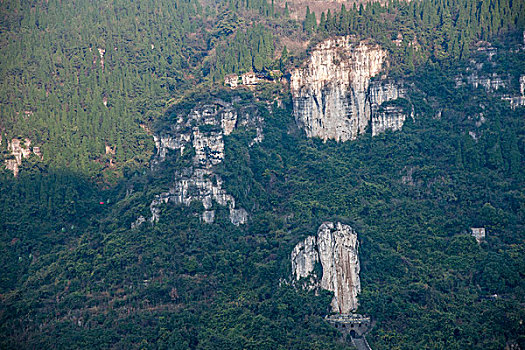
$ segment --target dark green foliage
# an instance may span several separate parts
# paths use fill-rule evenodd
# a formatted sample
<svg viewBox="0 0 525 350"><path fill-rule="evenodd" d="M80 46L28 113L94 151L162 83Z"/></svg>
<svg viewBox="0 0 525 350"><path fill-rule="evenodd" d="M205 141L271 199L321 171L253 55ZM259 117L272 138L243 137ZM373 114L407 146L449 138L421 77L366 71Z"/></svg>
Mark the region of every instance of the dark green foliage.
<svg viewBox="0 0 525 350"><path fill-rule="evenodd" d="M317 29L317 22L315 13L311 12L310 11L309 7L307 6L306 12L305 19L303 23L303 30L310 34Z"/></svg>
<svg viewBox="0 0 525 350"><path fill-rule="evenodd" d="M67 348L73 343L80 347L133 347L216 349L220 342L225 348L316 349L330 344L334 348L344 348L335 344L336 332L320 319L325 312L329 294L317 297L312 294L299 293L289 286L279 287L277 283L268 284L269 280L278 281L281 276L279 260L267 226L248 235L237 229L233 229L227 220L219 220L218 226L202 224L192 214L193 208L164 208L162 222L155 226L143 225L140 230L128 230L127 218L118 213L128 205L142 199L136 197L124 199L104 213L97 212L98 202L83 211L90 216L91 222L77 221L78 235L67 234L68 242L45 242L41 230L36 230L31 237L18 232L20 240L4 247L3 262L13 273L18 271L12 266L24 266L15 278L24 287L16 293L8 293L3 301L1 333L10 336L2 339L2 347L50 347ZM6 275L2 281L2 291L9 291L5 282L12 286L14 281L6 281ZM33 246L30 251L22 247L32 242L41 242L41 246ZM17 315L32 318L24 327ZM73 239L77 241L72 249L63 249ZM8 229L5 236L13 236L13 229ZM28 261L27 253L33 253L33 259ZM45 325L40 329L32 329L38 324ZM86 202L94 200L92 196L84 198ZM51 236L55 239L61 237L55 233ZM21 249L23 260L18 259ZM50 245L56 248L47 252ZM117 193L108 194L119 197Z"/></svg>
<svg viewBox="0 0 525 350"><path fill-rule="evenodd" d="M3 20L0 38L3 47L0 53L0 129L10 138L22 135L41 147L45 162L57 169L64 167L91 175L99 175L102 170L113 171L109 158L121 169L142 167L150 158L153 144L139 124L148 122L160 115L170 94L187 89L190 83L184 76L201 60L203 48L187 39L189 34L203 28L202 9L197 1L106 1L94 3L86 1L69 1L65 4L54 0L43 3L34 1L5 1L0 6ZM116 150L113 157L105 155L106 144Z"/></svg>
<svg viewBox="0 0 525 350"><path fill-rule="evenodd" d="M466 86L455 89L454 77L465 68L467 57L479 58L469 48L472 41L505 34L502 41L516 42L518 35L507 35L506 31L523 28L523 1L394 1L383 7L376 3L321 15L318 29L314 14L308 10L302 29L298 24L280 27L319 34L312 42L332 34L352 34L377 41L391 52L391 74L405 78L416 117L406 121L403 130L343 143L306 139L293 120L290 97L275 84L260 88L257 93L210 89L211 83L230 73L263 72L302 61L283 47L280 62L273 62L280 19L273 2L236 0L203 7L198 1L48 1L5 1L1 3L0 100L1 156L7 158L6 143L11 137L28 137L43 149L44 161L24 159L18 179L3 169L0 173L0 253L3 272L0 277L0 348L4 348L331 349L348 348L321 318L329 312L331 293L303 292L290 286L290 251L304 237L314 234L322 221L338 220L352 225L359 234L362 288L359 312L370 314L377 323L368 338L374 349L502 349L512 342L524 347L524 181L525 134L523 109L510 110L501 99ZM264 141L250 146L255 133L241 127L225 138L226 161L216 168L228 192L250 213L249 225L236 227L229 223L227 209L217 206L216 223L210 226L200 221L201 203L180 207L168 204L161 207L161 221L132 230L129 226L141 215L148 217L153 196L169 188L175 170L192 165L193 151L169 154L163 166L153 172L146 167L154 147L141 122L158 132L199 103L216 98L240 105L253 105L264 119ZM509 74L514 85L524 71L523 51L513 52L504 44L486 73ZM479 245L470 235L470 227L486 227L487 239ZM266 108L277 94L283 101L283 108ZM116 184L106 189L94 183L110 180ZM248 21L255 11L261 17L253 27ZM97 48L105 48L103 67ZM201 132L215 131L213 126L202 126ZM408 107L403 99L390 103ZM116 151L105 154L106 144Z"/></svg>
<svg viewBox="0 0 525 350"><path fill-rule="evenodd" d="M351 34L363 39L372 38L390 51L395 63L393 69L405 72L414 72L414 64L423 64L430 60L443 63L451 59L467 59L469 54L469 47L474 40L488 40L500 34L517 29L523 29L525 24L525 4L520 1L482 1L460 0L447 1L435 0L425 0L421 1L401 2L394 1L382 6L376 2L347 9L343 5L339 13L322 14L318 29L321 35L331 34L344 35ZM305 30L309 31L316 26L305 26ZM307 17L305 23L309 22Z"/></svg>
<svg viewBox="0 0 525 350"><path fill-rule="evenodd" d="M237 31L233 39L216 47L216 55L210 65L208 74L217 80L221 79L225 74L232 73L238 73L240 74L252 71L261 72L269 69L273 63L274 49L274 39L270 31L262 25L257 25L255 27Z"/></svg>
<svg viewBox="0 0 525 350"><path fill-rule="evenodd" d="M371 315L377 323L368 340L376 348L436 349L499 349L520 337L524 291L523 236L523 118L480 90L448 90L448 73L428 68L413 80L417 119L407 123L402 131L339 144L304 138L294 125L289 102L269 113L262 105L259 110L265 120L264 141L249 148L254 133L240 129L226 138L226 161L218 169L230 193L251 213L250 225L236 228L229 223L227 209L218 207L215 225L205 225L194 215L203 209L196 203L189 207L163 206L160 221L154 226L147 223L132 231L129 226L140 214L147 216L152 196L168 186L174 169L182 166L192 155L167 160L165 171L133 177L105 194L74 176L34 175L29 183L23 175L17 180L3 178L2 193L3 263L10 273L2 278L2 319L3 347L67 347L71 342L81 347L184 348L258 348L308 349L344 347L336 343L337 333L320 319L329 309L330 292L317 296L299 291L285 283L290 274L289 254L296 242L315 232L321 221L338 220L351 224L358 232L361 246L362 288L360 311ZM489 236L480 246L469 234L469 227L485 227ZM477 127L468 112L484 105L487 121ZM173 106L170 115L179 115L199 102L198 95L186 106ZM504 152L507 134L515 135L513 156ZM476 142L467 133L475 129L481 135ZM54 188L43 195L35 193L41 188ZM245 92L242 103L254 103ZM52 207L39 207L46 199ZM221 92L223 99L233 98Z"/></svg>

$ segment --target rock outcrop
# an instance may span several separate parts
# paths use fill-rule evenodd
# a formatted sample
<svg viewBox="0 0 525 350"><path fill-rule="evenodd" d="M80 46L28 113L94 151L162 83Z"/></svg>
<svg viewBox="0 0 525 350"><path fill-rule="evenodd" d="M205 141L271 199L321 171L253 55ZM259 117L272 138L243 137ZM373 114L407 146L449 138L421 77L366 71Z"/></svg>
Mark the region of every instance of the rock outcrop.
<svg viewBox="0 0 525 350"><path fill-rule="evenodd" d="M477 72L474 72L467 77L467 83L471 85L475 88L482 87L488 92L492 92L502 88L506 87L506 83L502 77L495 73L490 74L492 75L482 76L478 75Z"/></svg>
<svg viewBox="0 0 525 350"><path fill-rule="evenodd" d="M466 84L470 85L475 88L482 87L486 92L490 93L497 94L498 90L505 88L510 89L512 86L511 81L511 77L502 77L495 73L487 75L479 75L478 72L474 71L466 78L466 82L461 75L456 78L456 87L460 87ZM515 109L518 107L525 106L525 76L521 76L519 79L520 95L499 94L503 100L509 101L511 108ZM480 70L483 65L479 64L480 68L477 70Z"/></svg>
<svg viewBox="0 0 525 350"><path fill-rule="evenodd" d="M505 97L502 99L507 100L510 102L511 108L516 109L514 108L525 106L525 75L521 75L519 79L520 91L520 96Z"/></svg>
<svg viewBox="0 0 525 350"><path fill-rule="evenodd" d="M223 186L223 181L219 175L215 173L214 167L224 161L224 136L230 134L237 126L254 127L257 132L256 142L262 139L262 121L253 106L242 108L239 113L232 104L218 101L211 103L203 104L194 108L188 115L178 117L168 130L154 136L157 154L151 165L155 168L165 161L168 153L174 151L182 156L190 147L194 153L192 165L176 172L174 176L174 180L168 191L156 195L150 206L151 217L149 221L153 223L158 221L160 213L160 205L167 203L189 206L194 201L201 202L204 208L201 218L206 223L214 223L215 215L214 204L228 207L230 221L235 225L245 224L248 219L248 214L245 209L238 207L234 197L226 192ZM131 226L136 227L145 221L141 215Z"/></svg>
<svg viewBox="0 0 525 350"><path fill-rule="evenodd" d="M406 119L409 115L407 109L408 107L396 102L404 101L407 96L407 89L399 84L389 81L374 81L370 84L369 93L369 100L371 111L371 123L372 137L389 130L397 131L401 129Z"/></svg>
<svg viewBox="0 0 525 350"><path fill-rule="evenodd" d="M470 228L471 232L471 235L475 238L478 243L480 243L485 240L486 234L486 229L484 228Z"/></svg>
<svg viewBox="0 0 525 350"><path fill-rule="evenodd" d="M33 153L42 160L43 158L40 148L36 146L31 149L31 140L26 138L23 140L14 137L11 141L7 141L7 150L11 157L5 160L5 165L8 170L12 171L15 177L18 176L19 171L19 167L22 163L22 159L28 158Z"/></svg>
<svg viewBox="0 0 525 350"><path fill-rule="evenodd" d="M310 56L303 66L292 71L290 81L295 118L299 126L305 130L308 137L319 137L324 140L333 139L340 141L344 141L356 138L358 134L364 132L369 122L370 111L366 103L366 97L370 79L378 74L381 70L387 53L377 45L373 45L362 42L357 43L349 36L329 39L321 43L312 51Z"/></svg>
<svg viewBox="0 0 525 350"><path fill-rule="evenodd" d="M483 88L486 92L500 97L504 100L509 101L511 109L525 106L525 75L519 76L519 95L515 90L515 85L513 81L516 78L506 74L500 74L494 71L499 64L492 58L498 54L498 49L492 47L490 43L481 41L476 43L478 55L469 60L469 65L465 70L464 74L460 74L455 77L456 88L468 85L474 88Z"/></svg>
<svg viewBox="0 0 525 350"><path fill-rule="evenodd" d="M372 107L373 102L377 106L386 101L383 97L398 98L400 93L393 82L388 82L384 88L380 87L380 82L375 83L375 95L378 99L374 102L369 90L371 78L377 76L381 71L386 60L386 52L380 46L363 41L359 42L349 36L325 40L313 49L310 56L302 66L291 72L290 85L293 101L294 115L298 125L305 130L307 137L319 137L324 140L331 139L338 141L354 140L358 135L365 132L374 114ZM387 129L398 129L406 117L406 113L401 113L399 109L376 114L376 132L381 132Z"/></svg>
<svg viewBox="0 0 525 350"><path fill-rule="evenodd" d="M319 227L317 235L308 237L303 241L297 244L291 254L292 268L295 283L305 288L310 289L320 288L334 292L334 297L332 301L332 311L339 313L349 313L357 308L358 304L357 297L361 290L359 275L360 269L358 254L358 245L357 234L350 226L339 223L325 222ZM318 264L323 272L315 268Z"/></svg>

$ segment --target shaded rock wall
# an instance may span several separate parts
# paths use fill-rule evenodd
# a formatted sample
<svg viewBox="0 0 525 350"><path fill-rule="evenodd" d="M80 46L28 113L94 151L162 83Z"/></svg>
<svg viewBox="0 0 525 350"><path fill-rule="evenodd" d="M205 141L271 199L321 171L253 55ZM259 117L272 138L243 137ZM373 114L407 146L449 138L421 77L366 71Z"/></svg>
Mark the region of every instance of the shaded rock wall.
<svg viewBox="0 0 525 350"><path fill-rule="evenodd" d="M371 83L369 90L369 100L371 108L371 126L372 136L375 136L388 130L396 131L401 129L406 119L409 115L405 108L399 105L392 105L392 104L385 106L385 103L407 97L407 89L392 81L375 81Z"/></svg>

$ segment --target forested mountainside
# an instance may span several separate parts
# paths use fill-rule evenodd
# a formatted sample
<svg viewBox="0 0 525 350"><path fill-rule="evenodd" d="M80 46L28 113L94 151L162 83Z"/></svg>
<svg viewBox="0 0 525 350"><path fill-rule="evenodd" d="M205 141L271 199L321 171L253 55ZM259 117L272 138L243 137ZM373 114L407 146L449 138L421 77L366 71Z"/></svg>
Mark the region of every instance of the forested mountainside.
<svg viewBox="0 0 525 350"><path fill-rule="evenodd" d="M372 349L525 349L524 159L525 155L525 5L522 1L427 0L404 2L363 2L333 10L333 4L263 1L149 1L4 1L0 3L0 136L0 260L0 348L345 349L353 347L323 318L332 311L334 292L300 287L294 280L293 249L333 221L349 225L359 244L360 281L357 312L371 316L374 325L366 337ZM289 13L304 4L307 9L299 21ZM328 273L314 265L314 274Z"/></svg>

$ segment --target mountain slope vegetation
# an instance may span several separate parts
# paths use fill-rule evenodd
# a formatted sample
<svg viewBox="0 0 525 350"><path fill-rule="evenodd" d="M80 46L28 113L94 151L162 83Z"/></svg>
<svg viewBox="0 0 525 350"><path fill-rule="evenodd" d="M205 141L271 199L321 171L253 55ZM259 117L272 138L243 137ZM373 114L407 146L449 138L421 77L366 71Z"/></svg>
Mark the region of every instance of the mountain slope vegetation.
<svg viewBox="0 0 525 350"><path fill-rule="evenodd" d="M200 2L196 1L7 1L1 3L0 123L2 160L11 158L6 144L13 138L27 138L42 148L43 160L33 156L23 160L18 178L5 168L0 171L0 260L6 271L0 275L0 348L37 348L298 349L351 348L323 318L330 310L331 294L298 290L290 284L290 250L326 220L342 220L359 232L362 290L358 312L370 315L376 324L367 338L373 349L501 349L512 346L525 347L524 180L525 132L522 106L512 110L501 95L518 93L517 79L525 73L522 33L525 13L522 2L469 0L372 3L314 17L310 11L302 24L288 18L286 7L263 1ZM308 55L303 48L331 36L348 34L377 42L388 51L391 58L386 73L406 83L415 118L408 118L402 130L373 137L368 133L345 143L306 138L294 121L290 94L285 83L267 81L252 89L224 89L223 76L254 71L264 77L278 69L285 75ZM140 211L148 211L154 195L166 190L175 171L180 170L185 159L172 158L159 168L149 167L155 150L151 132L168 128L176 112L191 110L215 99L256 107L264 121L262 142L253 144L253 130L240 127L225 137L225 161L216 167L226 188L249 213L249 224L236 226L229 222L227 208L218 208L214 225L200 221L201 203L188 206L162 205L159 222L129 229ZM483 63L484 71L509 76L510 85L496 93L457 82L457 76L472 71L470 59ZM473 45L480 40L490 41L499 52L490 60ZM470 234L471 227L485 227L488 236L479 245Z"/></svg>

